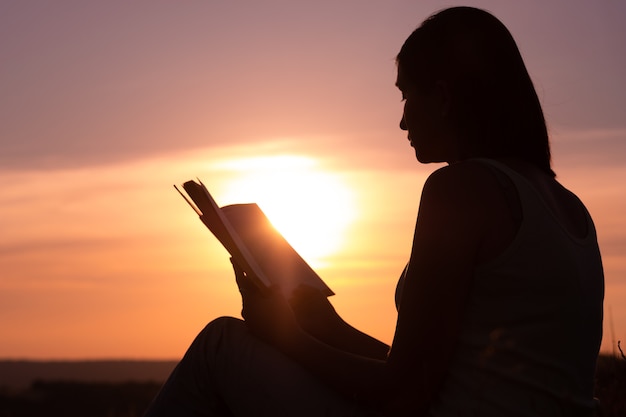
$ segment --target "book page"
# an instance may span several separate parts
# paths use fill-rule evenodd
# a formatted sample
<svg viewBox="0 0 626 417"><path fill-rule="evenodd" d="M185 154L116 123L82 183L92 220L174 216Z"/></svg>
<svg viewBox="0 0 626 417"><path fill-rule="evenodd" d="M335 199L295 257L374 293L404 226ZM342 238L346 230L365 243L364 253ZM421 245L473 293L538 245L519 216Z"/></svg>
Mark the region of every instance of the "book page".
<svg viewBox="0 0 626 417"><path fill-rule="evenodd" d="M273 226L257 204L238 204L219 208L214 200L202 183L188 181L183 186L193 203L181 193L194 210L200 214L200 218L244 270L257 277L263 287L278 286L287 298L299 285L307 285L320 291L327 297L335 294Z"/></svg>
<svg viewBox="0 0 626 417"><path fill-rule="evenodd" d="M285 292L289 294L300 285L306 285L319 290L327 297L334 294L317 274L274 227L256 203L233 205L222 207L222 211L254 257L260 267L273 284L280 286Z"/></svg>
<svg viewBox="0 0 626 417"><path fill-rule="evenodd" d="M240 267L261 282L256 284L267 288L272 284L264 272L258 265L246 246L241 240L208 191L202 183L199 184L193 181L188 181L182 185L198 208L196 208L183 194L183 196L194 209L200 213L200 219L218 239Z"/></svg>

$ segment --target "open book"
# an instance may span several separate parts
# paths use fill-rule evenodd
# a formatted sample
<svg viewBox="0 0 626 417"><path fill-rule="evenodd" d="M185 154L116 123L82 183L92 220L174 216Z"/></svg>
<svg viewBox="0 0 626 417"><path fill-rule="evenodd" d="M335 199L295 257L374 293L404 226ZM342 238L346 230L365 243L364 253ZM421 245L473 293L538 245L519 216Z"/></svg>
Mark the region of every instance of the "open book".
<svg viewBox="0 0 626 417"><path fill-rule="evenodd" d="M188 197L177 187L175 187L199 216L201 220L216 237L244 271L256 280L255 284L262 288L278 286L287 297L300 285L306 285L319 290L327 297L335 294L273 226L257 204L238 204L219 207L202 182L188 181L182 185Z"/></svg>

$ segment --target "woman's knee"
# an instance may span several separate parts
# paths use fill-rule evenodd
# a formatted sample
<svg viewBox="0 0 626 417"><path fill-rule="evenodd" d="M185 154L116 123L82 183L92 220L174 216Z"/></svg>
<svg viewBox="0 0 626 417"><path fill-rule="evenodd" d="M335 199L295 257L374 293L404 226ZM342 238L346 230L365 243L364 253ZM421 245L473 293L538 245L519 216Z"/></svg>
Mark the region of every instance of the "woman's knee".
<svg viewBox="0 0 626 417"><path fill-rule="evenodd" d="M215 319L210 322L200 331L199 336L207 333L230 331L232 328L236 329L240 327L245 327L245 323L243 320L233 317L227 316L223 316Z"/></svg>
<svg viewBox="0 0 626 417"><path fill-rule="evenodd" d="M192 344L202 348L203 350L219 348L230 339L230 340L240 338L248 332L244 321L240 319L225 316L214 319L203 328L198 334Z"/></svg>

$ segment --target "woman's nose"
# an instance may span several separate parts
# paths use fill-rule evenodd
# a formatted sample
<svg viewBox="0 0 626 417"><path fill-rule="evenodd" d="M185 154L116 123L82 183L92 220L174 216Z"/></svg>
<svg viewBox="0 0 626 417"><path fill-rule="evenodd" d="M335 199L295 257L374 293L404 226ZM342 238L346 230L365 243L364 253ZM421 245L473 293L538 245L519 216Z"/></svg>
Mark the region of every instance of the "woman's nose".
<svg viewBox="0 0 626 417"><path fill-rule="evenodd" d="M406 124L404 116L401 118L400 125L399 124L400 128L400 129L405 131L408 130Z"/></svg>

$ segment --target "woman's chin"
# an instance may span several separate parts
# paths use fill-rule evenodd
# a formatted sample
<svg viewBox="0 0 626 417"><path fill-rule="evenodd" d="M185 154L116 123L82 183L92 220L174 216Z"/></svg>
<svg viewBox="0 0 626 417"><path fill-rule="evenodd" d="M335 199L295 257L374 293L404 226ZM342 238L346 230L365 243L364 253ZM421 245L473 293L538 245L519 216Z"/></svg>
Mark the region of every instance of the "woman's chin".
<svg viewBox="0 0 626 417"><path fill-rule="evenodd" d="M415 155L418 162L423 163L427 163L436 162L428 155L418 151L416 147L415 150Z"/></svg>
<svg viewBox="0 0 626 417"><path fill-rule="evenodd" d="M433 163L445 163L449 162L446 159L442 158L438 158L432 155L426 155L423 153L418 152L416 148L415 151L416 158L419 162L424 164Z"/></svg>

